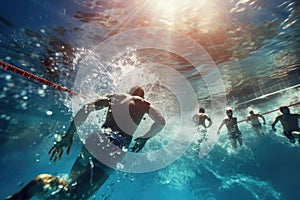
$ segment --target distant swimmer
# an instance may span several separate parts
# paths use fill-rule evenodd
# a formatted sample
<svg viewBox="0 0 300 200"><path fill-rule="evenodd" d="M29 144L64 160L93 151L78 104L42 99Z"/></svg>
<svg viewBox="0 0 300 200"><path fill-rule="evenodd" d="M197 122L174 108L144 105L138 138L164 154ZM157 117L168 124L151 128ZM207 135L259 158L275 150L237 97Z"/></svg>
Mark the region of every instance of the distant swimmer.
<svg viewBox="0 0 300 200"><path fill-rule="evenodd" d="M205 113L205 109L204 108L200 108L198 113L193 116L193 120L196 126L198 127L202 126L200 127L208 128L212 125L212 121L210 117ZM207 126L206 122L207 120L208 124Z"/></svg>
<svg viewBox="0 0 300 200"><path fill-rule="evenodd" d="M233 148L237 148L237 144L238 142L241 147L242 145L242 134L239 129L237 123L237 118L235 117L233 117L233 112L231 109L227 109L226 112L227 118L224 119L221 124L218 130L217 134L220 134L220 131L224 124L225 124L227 128L230 141Z"/></svg>
<svg viewBox="0 0 300 200"><path fill-rule="evenodd" d="M277 116L272 124L272 128L275 132L276 130L275 126L279 120L283 128L283 134L288 138L291 143L295 143L297 141L294 139L298 138L299 145L300 143L300 129L298 123L299 118L300 120L300 114L290 114L290 110L287 106L278 107L282 114L282 115Z"/></svg>
<svg viewBox="0 0 300 200"><path fill-rule="evenodd" d="M90 135L86 140L84 144L90 144L82 147L82 149L72 168L67 181L48 174L43 174L39 175L32 180L24 187L19 191L9 197L5 200L28 200L35 196L39 197L40 199L53 200L71 199L78 200L87 200L103 185L113 171L114 167L120 162L125 155L135 132L143 118L144 114L148 114L154 122L149 129L143 136L136 138L132 148L132 152L139 152L150 138L154 136L164 128L165 124L165 120L160 112L144 99L144 89L138 86L134 86L128 94L111 94L87 104L80 109L74 117L68 130L54 145L50 150L50 160L56 161L61 159L63 152L69 153L73 142L74 134L77 129L76 125L79 126L85 122L89 114L93 111L108 108L105 121L102 127L104 131L100 131ZM94 157L100 156L100 160Z"/></svg>
<svg viewBox="0 0 300 200"><path fill-rule="evenodd" d="M251 124L255 132L260 136L264 135L262 128L262 126L259 120L260 117L262 119L264 124L266 124L265 119L261 114L257 114L252 111L254 110L252 110L248 113L251 115L247 116L246 121Z"/></svg>
<svg viewBox="0 0 300 200"><path fill-rule="evenodd" d="M205 142L207 139L207 128L208 128L212 125L212 121L210 117L205 113L205 109L201 107L200 109L199 107L199 112L197 113L193 116L193 120L197 128L197 132L200 133L201 133L201 139L197 140L201 143L204 139ZM206 123L207 121L208 123L208 124Z"/></svg>

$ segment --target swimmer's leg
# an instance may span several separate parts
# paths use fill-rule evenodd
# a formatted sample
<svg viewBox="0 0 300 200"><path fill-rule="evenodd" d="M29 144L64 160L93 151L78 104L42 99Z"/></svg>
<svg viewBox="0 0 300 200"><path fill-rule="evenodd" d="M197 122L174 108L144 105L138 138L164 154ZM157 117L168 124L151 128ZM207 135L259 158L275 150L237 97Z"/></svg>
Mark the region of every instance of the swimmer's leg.
<svg viewBox="0 0 300 200"><path fill-rule="evenodd" d="M29 200L34 196L34 192L33 191L36 186L36 182L37 181L33 180L31 181L24 187L19 191L7 197L6 200Z"/></svg>
<svg viewBox="0 0 300 200"><path fill-rule="evenodd" d="M291 131L291 136L292 134L296 141L297 138L299 146L300 144L300 129L296 130Z"/></svg>
<svg viewBox="0 0 300 200"><path fill-rule="evenodd" d="M109 176L100 168L96 166L93 167L87 166L83 172L77 177L76 182L71 183L73 186L70 191L69 191L72 198L76 199L85 200L89 198L91 196L102 186Z"/></svg>
<svg viewBox="0 0 300 200"><path fill-rule="evenodd" d="M90 163L89 164L91 156L91 155L84 146L83 146L79 155L72 167L71 172L70 170L69 176L70 182L72 182L77 179L77 178L85 169Z"/></svg>
<svg viewBox="0 0 300 200"><path fill-rule="evenodd" d="M262 127L260 126L253 126L254 129L257 134L257 135L261 136L265 135L264 134L262 130Z"/></svg>
<svg viewBox="0 0 300 200"><path fill-rule="evenodd" d="M82 172L86 167L88 165L84 165L80 162L80 158L77 158L75 162L72 167L71 171L70 171L68 179L69 177L70 181L71 182L72 182L77 179L80 173L82 173Z"/></svg>
<svg viewBox="0 0 300 200"><path fill-rule="evenodd" d="M45 197L46 200L46 194L49 190L46 189L58 187L60 189L57 193L57 195L66 192L64 191L68 191L68 184L64 181L61 179L52 176L48 174L41 174L36 177L32 180L24 187L19 191L7 197L6 200L29 200L34 196Z"/></svg>
<svg viewBox="0 0 300 200"><path fill-rule="evenodd" d="M285 136L289 139L290 142L294 144L296 141L295 142L295 137L293 136L291 132L287 131L285 131L283 132Z"/></svg>
<svg viewBox="0 0 300 200"><path fill-rule="evenodd" d="M295 142L296 142L294 138L288 140L292 143L295 144Z"/></svg>
<svg viewBox="0 0 300 200"><path fill-rule="evenodd" d="M242 137L240 136L239 135L237 139L238 141L240 146L244 145L243 144Z"/></svg>
<svg viewBox="0 0 300 200"><path fill-rule="evenodd" d="M300 135L298 133L297 137L298 135L298 142L300 146Z"/></svg>
<svg viewBox="0 0 300 200"><path fill-rule="evenodd" d="M237 148L237 143L236 139L232 138L230 140L231 144L234 149Z"/></svg>

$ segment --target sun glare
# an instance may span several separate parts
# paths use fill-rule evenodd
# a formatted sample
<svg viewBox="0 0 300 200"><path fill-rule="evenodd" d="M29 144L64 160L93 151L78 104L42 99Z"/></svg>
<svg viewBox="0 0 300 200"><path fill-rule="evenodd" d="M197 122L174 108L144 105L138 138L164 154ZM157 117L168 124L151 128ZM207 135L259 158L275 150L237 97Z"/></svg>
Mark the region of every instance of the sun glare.
<svg viewBox="0 0 300 200"><path fill-rule="evenodd" d="M170 25L177 23L183 22L185 20L192 19L199 19L190 23L194 23L203 24L208 24L219 14L213 1L199 0L149 0L148 5L148 9L151 9L152 17L165 22Z"/></svg>
<svg viewBox="0 0 300 200"><path fill-rule="evenodd" d="M151 0L156 6L164 9L167 10L171 9L172 10L178 8L183 5L197 6L204 6L206 1L207 0Z"/></svg>
<svg viewBox="0 0 300 200"><path fill-rule="evenodd" d="M203 7L205 4L205 0L151 0L151 2L150 3L152 8L158 13L160 13L165 16L170 16L168 17L174 16L180 11L188 7L192 8L192 7L196 6L197 7Z"/></svg>

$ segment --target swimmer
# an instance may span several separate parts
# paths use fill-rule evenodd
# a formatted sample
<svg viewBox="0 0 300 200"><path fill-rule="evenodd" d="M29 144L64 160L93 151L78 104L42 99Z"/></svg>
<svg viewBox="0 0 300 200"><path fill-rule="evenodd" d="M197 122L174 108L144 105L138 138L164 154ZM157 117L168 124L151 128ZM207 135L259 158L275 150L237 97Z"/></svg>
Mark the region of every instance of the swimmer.
<svg viewBox="0 0 300 200"><path fill-rule="evenodd" d="M205 109L204 108L200 108L198 113L193 116L193 120L195 124L197 127L201 126L205 128L209 128L212 124L212 121L210 117L205 113ZM206 125L206 120L208 121L208 125Z"/></svg>
<svg viewBox="0 0 300 200"><path fill-rule="evenodd" d="M237 118L235 117L233 117L233 112L231 109L227 109L226 112L227 118L224 119L221 124L218 130L217 134L220 134L220 131L224 124L226 125L228 132L229 137L231 144L234 149L237 148L237 144L238 142L241 147L242 145L242 134L239 129L237 123Z"/></svg>
<svg viewBox="0 0 300 200"><path fill-rule="evenodd" d="M298 123L299 118L300 120L300 114L290 114L290 110L287 106L278 107L282 114L276 117L272 124L272 128L275 132L276 130L276 128L275 127L278 121L280 121L283 128L283 133L286 137L291 143L295 143L297 141L294 139L298 138L299 145L300 143L300 137L299 133L300 129ZM294 131L297 134L293 134Z"/></svg>
<svg viewBox="0 0 300 200"><path fill-rule="evenodd" d="M203 108L199 108L199 112L194 115L193 118L192 118L197 128L197 132L200 133L201 133L201 139L199 140L200 144L203 140L206 141L207 139L207 128L208 128L212 125L212 121L210 117L205 113L205 109ZM207 126L206 122L207 120L208 124Z"/></svg>
<svg viewBox="0 0 300 200"><path fill-rule="evenodd" d="M134 152L139 152L150 138L154 136L164 128L165 124L165 120L160 112L144 99L144 89L138 86L134 86L128 94L111 94L85 105L78 111L66 133L54 145L49 152L50 156L50 160L55 161L60 160L64 152L69 153L73 142L74 134L77 130L76 126L79 126L84 123L88 116L93 111L108 108L106 119L102 127L104 131L92 134L87 138L83 147L70 172L68 182L54 176L46 174L39 175L31 181L23 188L18 192L6 198L6 200L24 200L29 199L34 196L40 197L42 199L67 199L86 200L91 196L102 186L113 171L113 169L122 159L126 155L124 149L128 149L132 140L135 131L143 118L144 114L148 114L154 122L148 131L141 137L136 138L131 149ZM99 159L92 155L101 155ZM53 191L48 195L50 190L55 190ZM89 150L85 147L92 147Z"/></svg>
<svg viewBox="0 0 300 200"><path fill-rule="evenodd" d="M252 111L254 110L252 110L248 113L251 115L247 116L246 121L251 124L255 132L260 136L264 135L262 128L262 126L258 118L261 118L263 121L264 125L266 124L265 119L261 114L257 114Z"/></svg>

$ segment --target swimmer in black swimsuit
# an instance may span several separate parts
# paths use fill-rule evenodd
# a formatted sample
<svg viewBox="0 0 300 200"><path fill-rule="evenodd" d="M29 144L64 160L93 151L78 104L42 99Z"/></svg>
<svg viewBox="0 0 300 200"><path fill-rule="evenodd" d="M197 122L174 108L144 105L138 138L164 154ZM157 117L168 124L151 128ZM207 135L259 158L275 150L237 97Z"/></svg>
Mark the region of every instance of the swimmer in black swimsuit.
<svg viewBox="0 0 300 200"><path fill-rule="evenodd" d="M283 129L283 133L286 137L291 143L295 143L297 141L294 139L298 138L299 145L300 143L300 129L298 123L299 118L300 120L300 114L290 114L290 110L287 106L278 107L282 114L282 115L277 116L272 124L272 128L275 132L276 130L276 128L275 127L278 121L280 121L282 125ZM294 131L297 134L293 134Z"/></svg>
<svg viewBox="0 0 300 200"><path fill-rule="evenodd" d="M237 118L235 117L233 117L233 113L231 109L227 109L226 111L226 115L229 116L223 120L218 130L217 134L220 134L220 131L224 124L225 124L227 128L230 141L233 148L237 148L237 144L238 142L241 147L242 145L242 134L239 129L237 123Z"/></svg>
<svg viewBox="0 0 300 200"><path fill-rule="evenodd" d="M8 197L7 200L24 200L29 199L34 196L38 196L42 199L70 199L83 200L87 199L97 191L103 184L114 170L113 170L122 159L127 151L131 142L135 131L143 118L144 114L148 114L154 122L149 130L141 137L136 138L133 146L131 150L138 153L144 146L148 139L152 137L162 130L165 125L165 120L160 112L144 99L144 91L140 86L135 86L130 90L129 94L114 94L108 95L82 107L75 116L66 134L61 137L49 151L50 159L54 161L60 160L64 151L69 154L73 141L74 134L76 131L76 127L84 123L90 113L95 110L99 110L104 108L108 108L106 119L100 131L92 134L84 141L86 145L82 147L80 155L76 160L69 174L69 180L65 181L61 179L48 174L41 174L28 183L25 187L18 192Z"/></svg>

